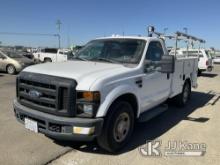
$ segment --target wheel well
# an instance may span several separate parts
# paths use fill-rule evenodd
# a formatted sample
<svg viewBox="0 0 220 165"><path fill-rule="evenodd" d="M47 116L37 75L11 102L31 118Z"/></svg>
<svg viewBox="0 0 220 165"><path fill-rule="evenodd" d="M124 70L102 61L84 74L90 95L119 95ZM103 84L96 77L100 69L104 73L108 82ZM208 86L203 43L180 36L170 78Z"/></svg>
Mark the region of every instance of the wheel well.
<svg viewBox="0 0 220 165"><path fill-rule="evenodd" d="M191 88L191 82L190 78L187 78L185 81L185 83L188 82Z"/></svg>
<svg viewBox="0 0 220 165"><path fill-rule="evenodd" d="M134 116L137 117L138 109L138 104L136 96L134 94L128 93L129 94L124 94L120 96L116 99L114 100L112 104L115 103L115 102L120 100L121 102L121 100L126 101L131 104L132 108L134 112Z"/></svg>
<svg viewBox="0 0 220 165"><path fill-rule="evenodd" d="M53 60L49 57L45 57L44 60L45 61L47 59L51 60L51 61Z"/></svg>

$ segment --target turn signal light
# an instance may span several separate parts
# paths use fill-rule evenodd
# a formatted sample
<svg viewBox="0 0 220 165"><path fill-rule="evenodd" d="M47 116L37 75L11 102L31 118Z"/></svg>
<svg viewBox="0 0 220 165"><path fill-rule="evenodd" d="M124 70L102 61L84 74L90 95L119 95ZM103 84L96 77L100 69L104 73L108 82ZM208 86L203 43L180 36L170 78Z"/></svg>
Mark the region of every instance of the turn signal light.
<svg viewBox="0 0 220 165"><path fill-rule="evenodd" d="M78 99L84 99L86 101L100 101L100 93L98 92L93 92L86 91L78 93Z"/></svg>

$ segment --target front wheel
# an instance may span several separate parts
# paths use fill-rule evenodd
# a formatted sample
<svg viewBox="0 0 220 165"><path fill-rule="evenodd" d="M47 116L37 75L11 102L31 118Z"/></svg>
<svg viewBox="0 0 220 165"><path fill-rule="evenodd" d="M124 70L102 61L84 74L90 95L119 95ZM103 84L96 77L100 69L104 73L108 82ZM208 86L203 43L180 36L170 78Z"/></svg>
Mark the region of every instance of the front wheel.
<svg viewBox="0 0 220 165"><path fill-rule="evenodd" d="M7 73L12 75L16 73L16 70L14 66L12 65L8 65L6 69Z"/></svg>
<svg viewBox="0 0 220 165"><path fill-rule="evenodd" d="M97 137L97 141L100 147L110 152L115 152L123 148L130 138L132 134L134 126L134 115L132 107L128 102L122 101L117 101L110 107L109 112L107 116L104 124L103 131L99 137Z"/></svg>

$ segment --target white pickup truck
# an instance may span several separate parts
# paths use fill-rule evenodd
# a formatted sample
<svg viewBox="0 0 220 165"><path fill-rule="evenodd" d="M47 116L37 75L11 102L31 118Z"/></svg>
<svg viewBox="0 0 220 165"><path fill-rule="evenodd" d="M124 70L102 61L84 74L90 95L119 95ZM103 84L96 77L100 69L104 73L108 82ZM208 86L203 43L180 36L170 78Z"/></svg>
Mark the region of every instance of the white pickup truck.
<svg viewBox="0 0 220 165"><path fill-rule="evenodd" d="M188 57L176 58L175 56L169 55L162 39L155 37L144 37L116 36L96 39L91 41L82 49L77 53L75 59L72 61L57 63L49 63L32 66L24 69L17 78L17 96L13 103L15 115L18 121L24 124L26 128L35 132L40 132L55 139L86 141L96 139L101 147L111 152L119 151L128 141L131 136L136 121L146 121L161 113L168 108L164 102L172 97L179 106L184 106L190 98L191 91L191 87L197 87L197 82L198 58L192 57Z"/></svg>
<svg viewBox="0 0 220 165"><path fill-rule="evenodd" d="M34 59L42 62L63 62L68 60L68 55L69 51L64 49L49 48L45 48L43 49L38 49L36 53L33 53L34 57Z"/></svg>

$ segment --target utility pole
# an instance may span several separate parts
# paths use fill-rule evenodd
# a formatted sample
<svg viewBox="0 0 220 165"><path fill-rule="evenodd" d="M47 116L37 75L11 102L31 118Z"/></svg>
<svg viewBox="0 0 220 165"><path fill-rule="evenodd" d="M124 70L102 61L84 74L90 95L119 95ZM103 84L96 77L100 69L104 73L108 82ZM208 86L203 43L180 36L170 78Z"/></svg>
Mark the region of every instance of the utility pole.
<svg viewBox="0 0 220 165"><path fill-rule="evenodd" d="M54 34L40 33L26 33L12 32L0 32L0 35L15 35L30 36L42 36L47 37L48 36L53 37L57 37L59 42L59 46L60 44L60 34Z"/></svg>
<svg viewBox="0 0 220 165"><path fill-rule="evenodd" d="M189 28L185 27L183 29L186 34L188 34L188 29Z"/></svg>
<svg viewBox="0 0 220 165"><path fill-rule="evenodd" d="M164 31L164 35L165 35L167 30L168 30L168 28L164 28L163 31Z"/></svg>
<svg viewBox="0 0 220 165"><path fill-rule="evenodd" d="M61 43L60 39L61 39L60 33L61 25L62 24L60 20L58 19L56 23L57 28L58 30L58 34L56 35L58 38L59 49L60 47L61 49Z"/></svg>

